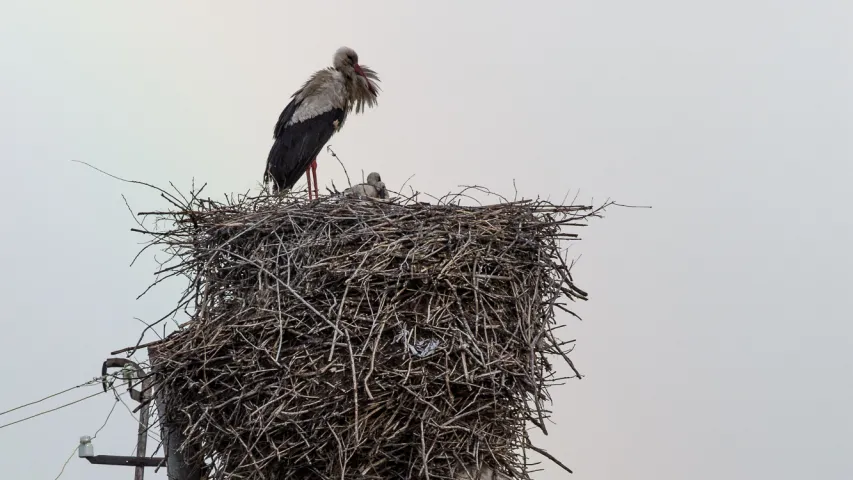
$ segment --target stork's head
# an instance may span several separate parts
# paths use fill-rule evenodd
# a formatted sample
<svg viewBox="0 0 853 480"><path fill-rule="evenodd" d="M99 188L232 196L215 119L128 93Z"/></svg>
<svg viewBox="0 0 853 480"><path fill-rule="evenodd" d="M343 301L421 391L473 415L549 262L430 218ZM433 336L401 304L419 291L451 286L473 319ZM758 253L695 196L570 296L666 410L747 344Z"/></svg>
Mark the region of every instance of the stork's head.
<svg viewBox="0 0 853 480"><path fill-rule="evenodd" d="M374 187L379 195L380 198L387 198L387 191L386 187L384 183L381 179L380 174L376 172L372 172L367 176L366 183Z"/></svg>
<svg viewBox="0 0 853 480"><path fill-rule="evenodd" d="M357 111L361 110L363 103L372 106L375 104L378 90L377 82L380 81L376 72L365 66L359 65L357 53L351 48L344 46L338 49L335 54L333 60L333 67L342 73L353 82L353 89L352 93L354 103L357 104Z"/></svg>

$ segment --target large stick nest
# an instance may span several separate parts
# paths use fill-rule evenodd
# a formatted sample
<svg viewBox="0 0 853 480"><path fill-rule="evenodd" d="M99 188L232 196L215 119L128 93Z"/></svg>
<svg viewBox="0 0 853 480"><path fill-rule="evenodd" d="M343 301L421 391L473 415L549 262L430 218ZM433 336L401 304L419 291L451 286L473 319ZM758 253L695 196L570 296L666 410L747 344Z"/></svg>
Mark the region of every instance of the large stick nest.
<svg viewBox="0 0 853 480"><path fill-rule="evenodd" d="M556 310L568 311L565 300L586 299L586 294L574 285L565 256L565 241L578 238L565 227L580 227L599 212L591 207L555 205L546 201L505 201L489 206L461 206L445 200L430 205L410 199L389 202L333 196L309 203L298 199L265 196L232 198L223 203L193 197L174 211L146 213L171 224L166 231L144 231L174 256L165 274L186 274L192 281L180 305L188 305L191 319L151 350L156 388L168 398L169 413L163 420L186 435L181 448L191 461L212 461L214 477L265 479L304 478L331 479L458 478L487 466L510 478L529 479L530 465L526 453L529 448L560 461L531 444L526 427L530 424L546 430L548 387L559 381L548 358L564 358L573 373L568 378L579 377L564 348L554 332Z"/></svg>

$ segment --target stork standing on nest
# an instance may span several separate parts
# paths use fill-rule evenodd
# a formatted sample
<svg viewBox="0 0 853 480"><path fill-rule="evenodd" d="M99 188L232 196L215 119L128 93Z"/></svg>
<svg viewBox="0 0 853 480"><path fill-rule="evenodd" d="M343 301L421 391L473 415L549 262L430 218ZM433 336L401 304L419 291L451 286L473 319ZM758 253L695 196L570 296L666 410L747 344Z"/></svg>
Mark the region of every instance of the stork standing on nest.
<svg viewBox="0 0 853 480"><path fill-rule="evenodd" d="M376 172L373 172L368 175L365 183L358 184L345 190L345 193L352 194L358 196L364 196L372 198L387 199L388 197L388 193L385 184L381 179L380 174Z"/></svg>
<svg viewBox="0 0 853 480"><path fill-rule="evenodd" d="M334 133L341 129L349 112L361 113L367 107L374 107L377 103L379 78L375 71L359 64L356 52L348 47L340 47L333 56L333 66L316 72L293 94L290 102L282 112L274 129L274 143L270 151L264 176L264 183L273 182L273 191L291 189L305 172L307 177L309 201L312 196L311 176L313 175L314 198L318 195L316 172L316 157Z"/></svg>

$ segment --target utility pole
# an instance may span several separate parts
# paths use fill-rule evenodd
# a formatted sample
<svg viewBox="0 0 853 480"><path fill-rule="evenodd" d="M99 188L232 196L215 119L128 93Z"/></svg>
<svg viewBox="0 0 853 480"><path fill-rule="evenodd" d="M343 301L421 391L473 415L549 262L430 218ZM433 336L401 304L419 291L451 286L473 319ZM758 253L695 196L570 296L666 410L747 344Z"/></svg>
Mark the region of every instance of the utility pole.
<svg viewBox="0 0 853 480"><path fill-rule="evenodd" d="M153 397L150 391L151 379L145 375L144 370L137 364L129 359L117 358L111 358L102 363L102 380L104 392L110 388L106 378L108 368L120 368L131 367L136 373L136 378L141 379L141 390L133 390L133 380L129 380L128 387L131 398L140 403L139 410L140 410L137 435L137 456L94 455L94 448L91 442L91 437L86 436L81 437L78 449L78 456L87 460L92 464L99 465L130 466L135 467L134 480L144 480L144 467L155 467L161 465L166 459L161 457L147 457L147 439L148 425L150 418L150 403Z"/></svg>
<svg viewBox="0 0 853 480"><path fill-rule="evenodd" d="M148 426L150 419L150 403L153 397L150 390L151 378L145 375L141 383L140 408L141 406L137 437L137 457L147 457L147 450ZM144 480L144 466L135 466L134 480ZM140 374L144 375L138 365L135 366Z"/></svg>
<svg viewBox="0 0 853 480"><path fill-rule="evenodd" d="M185 438L180 429L170 427L167 421L168 401L162 391L152 392L153 376L157 374L153 369L148 374L136 363L126 358L110 358L102 363L102 382L105 393L111 386L107 381L107 373L109 368L131 368L136 374L136 379L143 379L138 384L141 390L135 390L133 380L129 379L128 388L131 398L141 404L133 411L140 410L137 433L137 451L135 456L95 455L91 437L85 436L81 437L77 455L95 465L130 466L134 467L134 480L144 480L145 468L166 466L168 480L202 480L203 465L191 465L186 462L184 453L177 450L183 444ZM150 409L152 401L156 403L161 426L161 436L165 457L147 457L147 442L150 417ZM149 347L149 359L154 359L152 365L156 364L156 352L153 347Z"/></svg>

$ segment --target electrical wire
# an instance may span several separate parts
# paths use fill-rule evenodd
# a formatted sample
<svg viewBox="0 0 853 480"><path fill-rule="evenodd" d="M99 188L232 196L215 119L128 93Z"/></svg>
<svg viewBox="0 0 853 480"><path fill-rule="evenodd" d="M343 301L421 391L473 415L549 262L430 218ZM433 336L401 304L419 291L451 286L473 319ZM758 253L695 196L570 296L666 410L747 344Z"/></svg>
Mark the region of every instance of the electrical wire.
<svg viewBox="0 0 853 480"><path fill-rule="evenodd" d="M111 382L108 390L98 392L50 409L4 424L0 425L1 429L56 411L108 392L112 392L115 396L115 400L103 424L96 431L91 438L94 439L106 425L110 419L118 403L121 402L131 415L137 421L130 408L121 397L129 392L117 393L113 382ZM114 380L118 379L114 373L108 375L94 378L81 384L74 386L39 399L2 412L0 412L0 416L34 405L79 388L101 384L104 379L110 378ZM73 457L79 446L76 446L64 463L56 479L59 479L63 474L68 464ZM146 432L147 436L154 441L160 442L160 439L156 438L150 433Z"/></svg>
<svg viewBox="0 0 853 480"><path fill-rule="evenodd" d="M106 418L100 428L99 427L91 438L95 439L100 432L106 425L110 419L119 401L119 395L116 395L116 399L111 408ZM65 470L68 464L73 457L79 446L75 444L75 446L71 453L64 463L60 472L54 479L57 480L61 477Z"/></svg>
<svg viewBox="0 0 853 480"><path fill-rule="evenodd" d="M34 405L79 388L101 384L106 379L117 380L116 374L109 374L104 376L96 377L84 383L74 386L39 399L13 408L2 412L0 412L0 416ZM51 409L43 411L38 413L15 421L0 425L0 429L8 427L69 406L73 405L106 392L101 391ZM112 381L109 386L114 390Z"/></svg>
<svg viewBox="0 0 853 480"><path fill-rule="evenodd" d="M19 406L2 412L0 412L0 416L16 411L21 409L44 401L55 397L76 389L97 384L98 384L102 381L104 377L98 377L76 386L75 386L50 395L40 399Z"/></svg>
<svg viewBox="0 0 853 480"><path fill-rule="evenodd" d="M156 437L152 434L152 428L158 423L159 419L153 421L149 420L149 425L148 425L146 433L149 439L159 443L161 442L160 438ZM125 408L133 419L136 424L139 425L139 420L130 407L123 399L119 398L119 399ZM150 418L153 420L153 414ZM133 450L135 451L136 446Z"/></svg>
<svg viewBox="0 0 853 480"><path fill-rule="evenodd" d="M26 421L40 416L45 414L50 413L75 404L94 397L106 393L105 391L100 391L93 394L65 404L59 406L15 421L0 425L0 429L1 429Z"/></svg>

